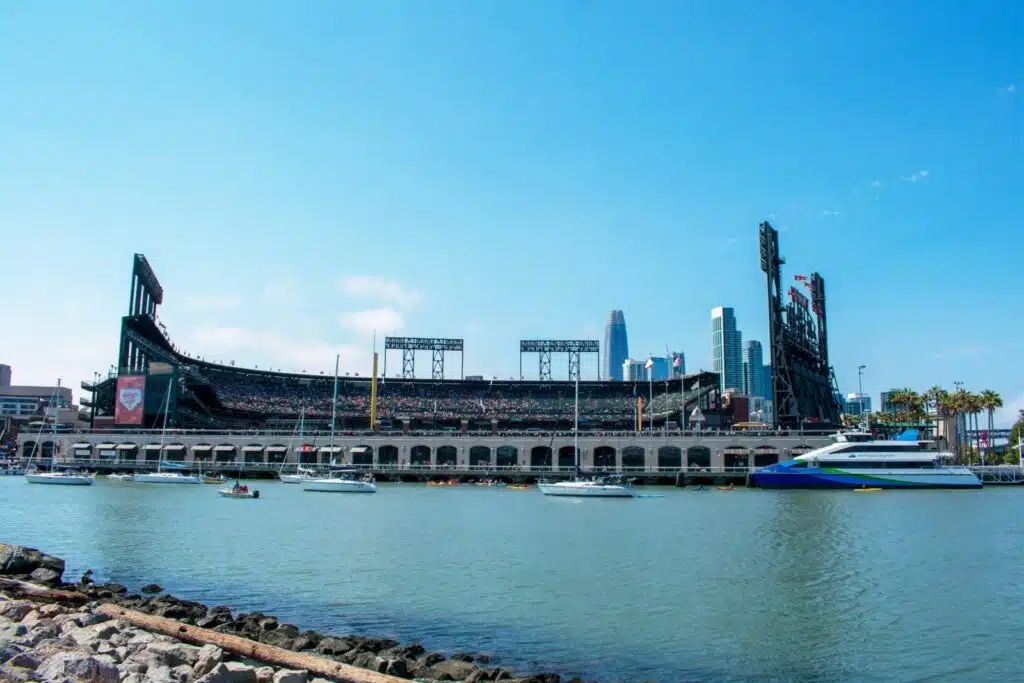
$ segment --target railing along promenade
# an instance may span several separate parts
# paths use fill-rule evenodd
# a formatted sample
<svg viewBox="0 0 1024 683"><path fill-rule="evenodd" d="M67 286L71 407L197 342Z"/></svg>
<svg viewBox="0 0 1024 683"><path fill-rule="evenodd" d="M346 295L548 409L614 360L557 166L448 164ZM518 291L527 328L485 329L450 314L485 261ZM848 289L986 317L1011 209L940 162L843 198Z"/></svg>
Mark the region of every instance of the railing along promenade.
<svg viewBox="0 0 1024 683"><path fill-rule="evenodd" d="M628 430L581 430L578 434L579 438L626 438L637 437L650 438L707 437L754 438L777 437L807 437L824 438L835 434L835 430L732 430L702 429L680 430L655 429L642 431ZM399 438L483 438L506 437L573 437L572 430L546 430L540 429L500 430L487 430L337 430L334 437ZM168 429L164 434L168 437L177 436L200 437L295 437L295 432L291 430L241 430ZM58 430L58 436L74 435L124 437L139 434L151 435L161 430L118 428L97 428L78 430ZM302 434L304 438L329 436L330 430L307 430ZM53 432L46 430L40 433L39 439L51 438ZM35 436L30 433L24 433L23 437Z"/></svg>

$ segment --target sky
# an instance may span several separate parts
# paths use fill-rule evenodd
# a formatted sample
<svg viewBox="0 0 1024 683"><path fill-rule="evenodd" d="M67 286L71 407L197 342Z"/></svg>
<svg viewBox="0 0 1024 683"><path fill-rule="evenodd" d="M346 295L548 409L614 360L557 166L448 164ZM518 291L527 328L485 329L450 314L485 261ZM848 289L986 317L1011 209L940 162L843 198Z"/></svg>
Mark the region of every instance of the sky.
<svg viewBox="0 0 1024 683"><path fill-rule="evenodd" d="M633 357L684 349L689 370L711 369L711 308L733 306L744 339L767 340L765 279L758 266L757 224L768 219L780 232L784 283L817 270L826 280L831 357L842 392L857 391L857 365L865 364L864 391L873 395L895 386L994 389L1005 398L1002 423L1024 406L1024 373L1019 306L1024 259L1024 2L922 0L844 2L520 0L366 1L181 0L173 3L45 3L16 0L0 4L0 229L4 288L0 362L12 365L15 384L78 384L116 362L120 317L127 312L132 254L144 252L166 291L159 314L175 344L197 356L244 365L330 373L337 353L343 372L369 374L374 333L465 338L465 374L519 376L519 339L600 339L608 309L624 309ZM430 374L429 353L417 357L418 374Z"/></svg>

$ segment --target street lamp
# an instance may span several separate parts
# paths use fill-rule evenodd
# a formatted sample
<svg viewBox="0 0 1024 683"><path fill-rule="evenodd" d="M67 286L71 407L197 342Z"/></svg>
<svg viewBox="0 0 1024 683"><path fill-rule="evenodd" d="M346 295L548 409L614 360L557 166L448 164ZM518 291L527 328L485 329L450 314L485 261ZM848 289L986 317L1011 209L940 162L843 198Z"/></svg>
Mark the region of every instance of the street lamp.
<svg viewBox="0 0 1024 683"><path fill-rule="evenodd" d="M866 432L868 427L866 419L863 396L863 389L862 382L863 372L867 366L863 364L857 367L858 379L858 403L861 420Z"/></svg>

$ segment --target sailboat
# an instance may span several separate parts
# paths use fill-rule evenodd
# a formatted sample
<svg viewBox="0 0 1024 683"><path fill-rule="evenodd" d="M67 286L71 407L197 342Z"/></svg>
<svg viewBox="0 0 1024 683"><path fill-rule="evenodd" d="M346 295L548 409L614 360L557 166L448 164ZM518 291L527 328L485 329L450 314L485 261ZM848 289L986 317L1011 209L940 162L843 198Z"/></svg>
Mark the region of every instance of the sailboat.
<svg viewBox="0 0 1024 683"><path fill-rule="evenodd" d="M289 442L289 452L291 451L296 431L298 431L299 439L298 438L300 451L296 454L297 469L295 474L284 474L283 471L285 465L282 461L281 470L279 476L281 482L288 484L301 484L313 478L313 471L306 469L301 466L301 452L304 430L304 422L305 408L300 408L299 420Z"/></svg>
<svg viewBox="0 0 1024 683"><path fill-rule="evenodd" d="M76 473L71 470L56 471L57 455L57 425L59 417L59 398L60 380L58 379L54 394L55 400L51 402L55 407L52 437L51 463L49 472L40 472L31 467L26 469L25 477L28 483L41 484L86 486L94 484L94 479L90 476ZM36 444L42 433L41 426Z"/></svg>
<svg viewBox="0 0 1024 683"><path fill-rule="evenodd" d="M636 497L632 488L628 483L619 483L611 477L597 477L587 480L579 479L580 461L578 442L579 398L579 380L577 376L575 387L575 404L573 434L574 453L575 457L573 476L572 480L568 481L538 483L538 488L544 495L553 496L578 497L602 497L629 498Z"/></svg>
<svg viewBox="0 0 1024 683"><path fill-rule="evenodd" d="M354 493L375 493L377 488L370 474L363 478L358 477L359 470L351 469L343 469L331 473L327 478L309 478L303 482L303 491ZM338 383L338 367L340 359L340 354L336 359L334 383L329 453L333 454Z"/></svg>
<svg viewBox="0 0 1024 683"><path fill-rule="evenodd" d="M169 385L164 407L160 446L160 451L157 471L153 473L136 473L133 480L137 483L172 484L201 484L201 478L197 475L187 474L177 471L165 471L164 467L170 467L164 463L164 443L166 432L171 390Z"/></svg>

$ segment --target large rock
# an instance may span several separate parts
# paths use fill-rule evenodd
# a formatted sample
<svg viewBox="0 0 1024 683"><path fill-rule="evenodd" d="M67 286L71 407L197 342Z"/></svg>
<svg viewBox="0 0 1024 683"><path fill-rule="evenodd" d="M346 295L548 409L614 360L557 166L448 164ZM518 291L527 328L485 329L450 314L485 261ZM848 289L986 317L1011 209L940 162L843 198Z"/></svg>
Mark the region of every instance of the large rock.
<svg viewBox="0 0 1024 683"><path fill-rule="evenodd" d="M308 683L308 673L304 670L291 670L283 669L276 672L273 677L273 683Z"/></svg>
<svg viewBox="0 0 1024 683"><path fill-rule="evenodd" d="M293 645L299 634L298 628L290 624L283 624L272 630L262 632L259 637L260 642L265 644L284 649L293 649Z"/></svg>
<svg viewBox="0 0 1024 683"><path fill-rule="evenodd" d="M65 636L73 640L78 646L90 649L95 651L99 643L108 641L111 637L118 633L119 629L116 624L108 621L90 626L74 628L70 629L65 632Z"/></svg>
<svg viewBox="0 0 1024 683"><path fill-rule="evenodd" d="M53 569L45 567L38 567L29 575L30 581L49 586L53 586L60 585L62 576L61 573Z"/></svg>
<svg viewBox="0 0 1024 683"><path fill-rule="evenodd" d="M55 571L59 577L64 573L65 563L62 559L47 555L33 548L9 544L0 544L0 574L17 575L23 575L30 574L41 567Z"/></svg>
<svg viewBox="0 0 1024 683"><path fill-rule="evenodd" d="M323 636L316 632L307 630L299 635L292 644L292 649L299 652L316 648L323 639Z"/></svg>
<svg viewBox="0 0 1024 683"><path fill-rule="evenodd" d="M179 666L193 667L199 659L199 648L179 642L173 642L153 641L140 650L131 655L129 659L133 661L146 664L148 668L165 667L172 669Z"/></svg>
<svg viewBox="0 0 1024 683"><path fill-rule="evenodd" d="M274 668L267 666L262 666L255 669L254 672L258 683L272 683L274 674Z"/></svg>
<svg viewBox="0 0 1024 683"><path fill-rule="evenodd" d="M458 660L448 660L434 664L424 671L419 671L419 676L423 678L452 681L463 681L475 671L476 667L471 663Z"/></svg>
<svg viewBox="0 0 1024 683"><path fill-rule="evenodd" d="M35 609L35 605L32 602L19 600L8 600L4 601L0 601L0 616L12 621L21 621L27 615Z"/></svg>
<svg viewBox="0 0 1024 683"><path fill-rule="evenodd" d="M36 675L44 680L61 681L69 680L87 683L119 683L120 675L117 667L87 654L76 652L61 652L51 656L38 667Z"/></svg>
<svg viewBox="0 0 1024 683"><path fill-rule="evenodd" d="M257 680L254 668L238 663L230 662L217 664L213 670L197 680L196 683L256 683Z"/></svg>
<svg viewBox="0 0 1024 683"><path fill-rule="evenodd" d="M315 649L320 654L337 656L354 649L354 642L347 638L326 637L321 639Z"/></svg>
<svg viewBox="0 0 1024 683"><path fill-rule="evenodd" d="M194 677L201 678L213 670L216 666L224 661L224 653L222 649L217 646L210 644L206 644L199 650L197 660L193 668Z"/></svg>

